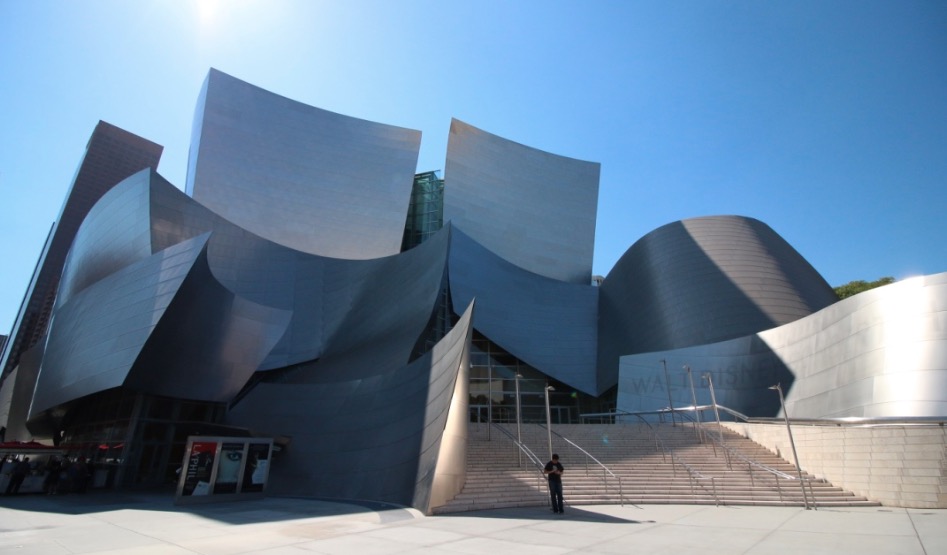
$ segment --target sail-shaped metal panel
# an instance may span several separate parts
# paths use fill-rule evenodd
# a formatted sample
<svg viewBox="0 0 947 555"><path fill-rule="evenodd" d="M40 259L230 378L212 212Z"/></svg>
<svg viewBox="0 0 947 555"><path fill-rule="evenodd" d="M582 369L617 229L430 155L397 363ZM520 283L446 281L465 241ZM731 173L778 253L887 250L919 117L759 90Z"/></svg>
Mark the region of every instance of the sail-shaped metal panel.
<svg viewBox="0 0 947 555"><path fill-rule="evenodd" d="M557 280L580 284L590 284L598 197L600 165L553 154L519 144L486 132L455 119L451 123L445 172L444 219L505 260L527 271Z"/></svg>
<svg viewBox="0 0 947 555"><path fill-rule="evenodd" d="M399 253L420 143L420 132L341 115L291 100L212 69L205 82L195 117L186 189L193 198L238 226L275 243L311 254L344 259L368 259Z"/></svg>

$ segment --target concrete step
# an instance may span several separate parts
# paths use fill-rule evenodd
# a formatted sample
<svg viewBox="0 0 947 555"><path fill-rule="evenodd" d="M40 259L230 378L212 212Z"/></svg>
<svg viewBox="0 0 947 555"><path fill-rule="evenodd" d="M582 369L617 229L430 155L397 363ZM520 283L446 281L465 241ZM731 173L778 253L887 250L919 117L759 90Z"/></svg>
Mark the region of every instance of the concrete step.
<svg viewBox="0 0 947 555"><path fill-rule="evenodd" d="M726 458L722 449L700 442L691 427L667 425L657 426L663 443L675 457L656 449L652 432L645 426L587 425L558 426L556 430L584 448L621 480L621 496L618 491L618 481L603 470L565 442L554 437L553 450L559 452L566 466L565 495L567 504L657 503L803 506L803 497L797 481L780 479L778 484L771 474L753 469L742 460ZM507 436L496 430L488 436L483 425L472 424L469 431L467 474L464 490L445 506L434 509L435 514L490 508L548 506L548 494L539 469L530 465ZM775 454L727 429L723 435L725 443L746 458L792 476L796 475L795 467ZM818 506L879 506L874 502L854 495L821 480L811 480L805 495ZM523 426L521 438L536 454L548 450L548 436L545 430L535 425ZM694 480L680 461L714 482L708 479ZM720 434L714 426L708 428L708 433Z"/></svg>

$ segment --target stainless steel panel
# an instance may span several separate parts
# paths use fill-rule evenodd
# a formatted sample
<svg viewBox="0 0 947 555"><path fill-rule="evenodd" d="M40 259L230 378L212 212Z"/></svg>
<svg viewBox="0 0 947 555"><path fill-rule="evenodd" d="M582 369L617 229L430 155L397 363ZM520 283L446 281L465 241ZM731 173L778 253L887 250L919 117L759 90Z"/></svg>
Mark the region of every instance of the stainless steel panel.
<svg viewBox="0 0 947 555"><path fill-rule="evenodd" d="M743 336L789 323L831 305L837 298L832 289L807 261L768 226L754 219L734 216L718 216L687 220L666 225L650 233L631 246L608 275L601 286L599 371L605 380L610 373L613 381L620 356L706 344Z"/></svg>
<svg viewBox="0 0 947 555"><path fill-rule="evenodd" d="M947 406L947 273L909 279L848 298L798 321L752 335L728 341L673 350L622 357L619 384L619 408L626 410L647 410L667 406L667 391L660 360L667 360L672 376L672 398L676 404L691 404L689 385L681 380L681 366L687 364L694 370L699 403L709 402L705 387L696 377L707 370L713 372L718 402L753 416L774 416L779 409L767 387L781 381L786 391L786 407L792 417L809 418L930 416L942 417ZM737 363L750 370L750 391L729 387L716 374L731 372ZM768 410L755 401L771 397Z"/></svg>
<svg viewBox="0 0 947 555"><path fill-rule="evenodd" d="M311 254L344 259L370 259L399 253L420 143L420 132L340 115L293 101L212 69L202 91L189 163L187 187L193 198L237 225L275 243Z"/></svg>
<svg viewBox="0 0 947 555"><path fill-rule="evenodd" d="M153 254L151 246L151 220L149 214L150 202L149 187L153 169L145 169L121 181L107 193L92 207L76 233L72 246L66 259L56 301L56 307L62 306L75 294L113 273L137 261L144 260Z"/></svg>
<svg viewBox="0 0 947 555"><path fill-rule="evenodd" d="M207 239L205 235L169 248L140 262L136 262L85 288L55 311L30 411L30 418L36 418L41 412L80 397L122 385L146 342L204 248ZM120 337L125 343L115 344Z"/></svg>
<svg viewBox="0 0 947 555"><path fill-rule="evenodd" d="M66 256L69 251L77 230L91 207L116 184L144 168L157 167L163 148L159 145L100 120L96 126L88 142L84 155L42 252L10 334L0 356L0 374L4 375L16 366L21 353L33 347L39 339L46 335L50 312L48 305L56 295Z"/></svg>
<svg viewBox="0 0 947 555"><path fill-rule="evenodd" d="M600 164L555 155L525 146L488 133L455 119L451 122L445 171L444 218L495 254L520 268L552 279L585 285L590 284L598 194Z"/></svg>
<svg viewBox="0 0 947 555"><path fill-rule="evenodd" d="M230 423L267 433L292 437L292 443L281 456L280 469L271 476L270 493L287 495L308 495L347 499L369 499L412 506L424 511L428 510L439 450L450 409L466 413L465 399L452 408L456 381L466 362L470 339L472 311L469 307L456 326L429 352L410 364L397 366L359 367L357 352L351 351L338 355L334 366L339 372L322 372L319 383L263 383L254 388L229 414ZM367 343L362 349L370 350L376 347Z"/></svg>
<svg viewBox="0 0 947 555"><path fill-rule="evenodd" d="M588 394L598 395L603 389L596 381L595 367L598 321L598 289L588 284L572 284L544 277L524 270L496 255L458 229L452 229L449 265L449 274L452 299L455 307L465 306L476 298L477 306L474 327L507 351L545 374Z"/></svg>

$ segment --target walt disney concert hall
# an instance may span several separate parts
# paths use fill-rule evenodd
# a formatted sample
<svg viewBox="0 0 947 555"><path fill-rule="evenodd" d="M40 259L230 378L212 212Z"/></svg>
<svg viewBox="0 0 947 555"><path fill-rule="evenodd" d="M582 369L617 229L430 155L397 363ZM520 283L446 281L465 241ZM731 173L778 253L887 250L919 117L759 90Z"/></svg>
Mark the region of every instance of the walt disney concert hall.
<svg viewBox="0 0 947 555"><path fill-rule="evenodd" d="M601 165L530 148L453 119L443 172L416 173L421 132L341 115L299 103L211 69L198 98L184 191L155 173L163 147L107 123L99 122L43 250L1 358L0 419L7 441L40 440L66 446L110 468L109 484L117 488L173 481L190 435L274 437L281 450L270 468L269 493L397 502L427 511L455 495L464 484L468 421L512 421L518 390L523 421L545 421L547 385L552 422L577 423L584 415L642 411L709 402L707 383L688 384L690 368L713 375L717 402L749 416L778 416L782 405L767 388L781 382L787 409L800 418L889 417L945 417L947 408L947 274L913 278L839 301L832 288L796 250L761 220L729 215L670 222L635 241L604 279L591 274Z"/></svg>

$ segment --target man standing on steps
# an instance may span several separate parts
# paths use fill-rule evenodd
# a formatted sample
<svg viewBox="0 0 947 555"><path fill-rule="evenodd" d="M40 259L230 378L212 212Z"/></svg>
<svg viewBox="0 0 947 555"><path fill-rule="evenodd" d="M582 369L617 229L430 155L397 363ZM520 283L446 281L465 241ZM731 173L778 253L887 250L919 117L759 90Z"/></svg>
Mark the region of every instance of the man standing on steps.
<svg viewBox="0 0 947 555"><path fill-rule="evenodd" d="M559 458L558 454L553 454L551 461L547 462L544 469L544 473L547 477L552 503L552 511L555 513L564 513L563 496L562 475L564 470L563 465L559 462Z"/></svg>

